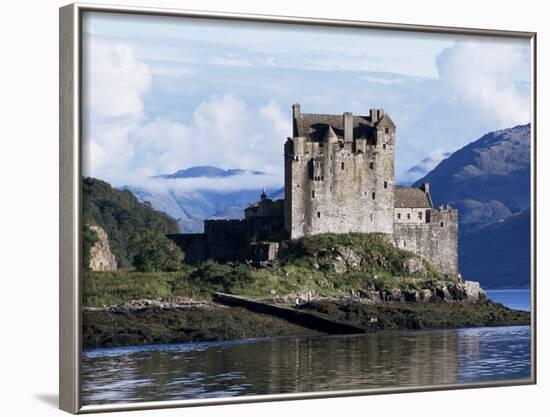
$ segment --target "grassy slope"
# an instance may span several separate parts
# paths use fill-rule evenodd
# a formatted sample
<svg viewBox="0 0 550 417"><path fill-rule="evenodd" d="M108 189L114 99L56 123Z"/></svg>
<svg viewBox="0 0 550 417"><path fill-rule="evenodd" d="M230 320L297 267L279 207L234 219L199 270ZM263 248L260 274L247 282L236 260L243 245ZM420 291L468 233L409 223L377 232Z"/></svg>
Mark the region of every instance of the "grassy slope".
<svg viewBox="0 0 550 417"><path fill-rule="evenodd" d="M83 283L83 306L111 305L141 298L152 298L178 295L207 300L213 291L219 291L256 297L290 294L310 290L321 296L348 296L351 289L373 287L377 289L392 288L429 288L444 277L426 261L419 261L420 266L411 272L406 261L419 258L413 253L396 248L377 234L326 234L284 242L281 248L280 262L276 267L258 268L243 264L230 265L206 262L196 267L185 267L176 272L141 273L124 270L105 272L85 272ZM351 248L361 261L348 272L338 273L334 270L334 263L339 258L342 248Z"/></svg>

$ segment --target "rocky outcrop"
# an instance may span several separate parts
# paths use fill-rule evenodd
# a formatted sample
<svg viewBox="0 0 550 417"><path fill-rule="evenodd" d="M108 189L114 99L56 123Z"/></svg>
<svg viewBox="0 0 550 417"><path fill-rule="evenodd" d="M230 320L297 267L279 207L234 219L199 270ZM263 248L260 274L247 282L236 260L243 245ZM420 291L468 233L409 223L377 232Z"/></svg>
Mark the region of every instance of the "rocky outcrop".
<svg viewBox="0 0 550 417"><path fill-rule="evenodd" d="M89 268L93 271L100 271L117 270L117 262L115 257L111 251L107 234L104 229L96 225L91 225L87 226L97 235L97 240L90 249L90 255Z"/></svg>
<svg viewBox="0 0 550 417"><path fill-rule="evenodd" d="M377 290L373 288L356 290L352 292L352 297L358 301L370 304L391 303L414 302L424 303L431 302L474 302L486 300L486 293L480 286L478 282L470 281L462 282L441 282L432 288L410 289L401 289L397 288Z"/></svg>

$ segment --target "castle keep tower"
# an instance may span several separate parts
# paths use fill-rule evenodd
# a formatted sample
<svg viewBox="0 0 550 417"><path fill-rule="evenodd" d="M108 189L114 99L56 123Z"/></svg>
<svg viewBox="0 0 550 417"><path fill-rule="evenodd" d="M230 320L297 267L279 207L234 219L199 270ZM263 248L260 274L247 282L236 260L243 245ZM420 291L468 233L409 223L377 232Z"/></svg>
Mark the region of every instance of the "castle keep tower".
<svg viewBox="0 0 550 417"><path fill-rule="evenodd" d="M285 228L291 238L328 232L336 233L359 232L366 233L375 232L393 234L394 198L394 163L395 125L389 116L381 109L371 109L368 116L355 116L349 112L339 115L301 113L299 104L293 104L293 137L288 139L285 145L285 199L284 206Z"/></svg>

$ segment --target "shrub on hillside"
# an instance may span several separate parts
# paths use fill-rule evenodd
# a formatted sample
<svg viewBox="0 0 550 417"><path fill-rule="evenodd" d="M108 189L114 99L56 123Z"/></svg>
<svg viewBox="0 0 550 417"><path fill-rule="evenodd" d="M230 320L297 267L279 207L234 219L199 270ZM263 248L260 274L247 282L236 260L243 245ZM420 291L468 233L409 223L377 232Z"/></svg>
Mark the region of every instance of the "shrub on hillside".
<svg viewBox="0 0 550 417"><path fill-rule="evenodd" d="M184 258L184 254L178 246L176 245L163 234L156 231L147 230L143 230L134 234L130 241L130 246L133 253L134 251L133 264L136 269L141 272L174 271L180 269Z"/></svg>
<svg viewBox="0 0 550 417"><path fill-rule="evenodd" d="M254 277L249 267L245 265L235 265L219 264L212 261L207 261L200 265L191 275L191 279L196 282L208 286L214 291L231 292L253 282L254 281Z"/></svg>

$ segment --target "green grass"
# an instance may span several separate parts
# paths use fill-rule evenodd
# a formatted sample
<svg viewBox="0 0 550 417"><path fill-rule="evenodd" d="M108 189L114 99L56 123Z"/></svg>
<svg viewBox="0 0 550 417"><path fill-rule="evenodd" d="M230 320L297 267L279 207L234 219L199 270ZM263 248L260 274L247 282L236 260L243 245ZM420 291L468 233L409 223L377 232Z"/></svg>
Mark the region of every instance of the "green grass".
<svg viewBox="0 0 550 417"><path fill-rule="evenodd" d="M125 270L102 272L85 272L83 283L83 306L100 306L118 304L136 299L175 296L185 296L197 299L210 299L212 292L223 292L255 297L267 297L275 295L284 295L310 290L321 296L334 297L349 295L351 290L370 288L379 290L395 288L408 289L433 288L437 282L454 279L454 277L445 277L426 261L421 260L421 267L413 271L408 270L407 261L418 257L412 253L397 248L377 234L325 234L283 242L280 253L280 261L278 265L266 268L258 268L244 264L224 264L208 261L194 267L186 266L175 272L154 272L144 273ZM333 263L342 248L350 248L361 257L361 264L354 270L343 273L336 273Z"/></svg>
<svg viewBox="0 0 550 417"><path fill-rule="evenodd" d="M98 307L123 303L137 299L166 297L174 295L183 295L194 296L198 295L198 289L184 284L188 282L187 277L188 271L166 272L149 272L145 273L126 270L98 272L85 271L83 279L83 306Z"/></svg>

